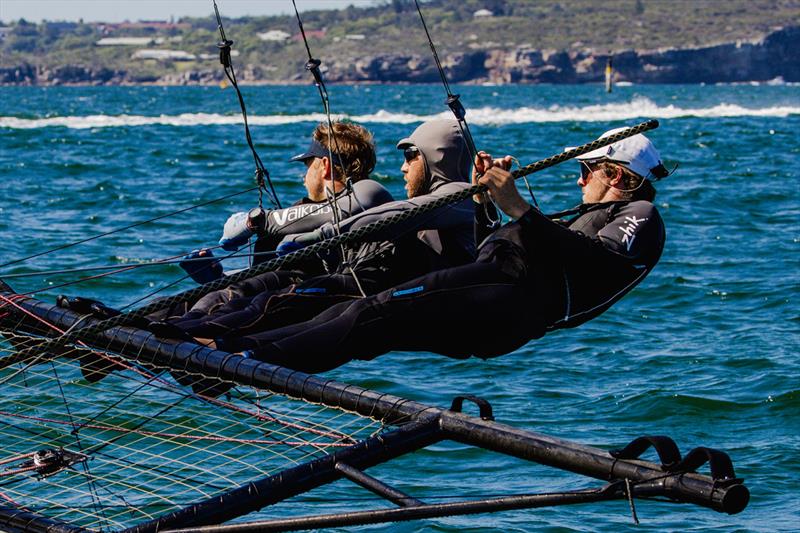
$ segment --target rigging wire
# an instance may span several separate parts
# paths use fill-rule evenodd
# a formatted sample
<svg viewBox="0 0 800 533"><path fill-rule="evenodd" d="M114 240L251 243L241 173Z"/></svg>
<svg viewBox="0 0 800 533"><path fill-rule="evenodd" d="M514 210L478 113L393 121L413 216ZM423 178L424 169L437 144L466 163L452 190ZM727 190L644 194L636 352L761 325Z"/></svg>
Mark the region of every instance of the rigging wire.
<svg viewBox="0 0 800 533"><path fill-rule="evenodd" d="M462 134L467 144L472 159L474 160L478 152L472 135L465 117L466 111L463 105L460 101L460 95L456 94L452 92L445 73L429 31L418 0L414 0L423 28L425 32L432 55L447 95L446 105L450 108L457 120Z"/></svg>
<svg viewBox="0 0 800 533"><path fill-rule="evenodd" d="M71 433L74 437L77 445L78 450L82 453L84 452L84 447L81 439L63 387L62 381L58 373L55 363L51 359L50 363L59 391L70 425L73 429ZM97 486L95 478L91 473L88 465L88 461L81 461L80 464L85 474L91 497L96 513L100 504L100 497L97 493ZM99 516L109 526L108 518L101 506Z"/></svg>
<svg viewBox="0 0 800 533"><path fill-rule="evenodd" d="M120 268L118 267L112 271L85 277L55 285L49 285L41 288L28 291L18 294L25 295L31 295L43 292L47 292L55 289L78 284L97 279L99 279L132 270L144 266L149 266L152 264L158 264L160 263L152 263L150 264L132 265ZM168 259L175 259L182 256L178 255ZM28 276L27 275L18 275L19 277ZM172 264L171 260L166 264ZM103 269L107 267L99 267ZM69 271L61 271L65 273ZM98 268L96 266L93 270Z"/></svg>
<svg viewBox="0 0 800 533"><path fill-rule="evenodd" d="M337 154L340 152L337 139L333 129L333 125L330 110L330 102L329 95L320 70L321 60L313 58L303 25L295 0L292 1L293 6L300 31L308 57L305 67L312 75L320 97L325 113L328 126L328 149L330 165L330 183L334 184L334 172L335 166L333 156L334 150ZM328 201L332 208L335 229L338 235L340 232L340 210L338 204L334 203L335 192L326 186L325 191ZM350 187L350 179L347 170L344 166L344 162L339 159L339 163L345 176L345 183L348 188Z"/></svg>
<svg viewBox="0 0 800 533"><path fill-rule="evenodd" d="M245 124L245 133L255 161L259 176L259 168L269 181L269 175L262 163L253 145L249 129L244 101L235 78L235 73L230 57L230 47L234 43L226 38L220 14L215 1L214 7L221 39L218 45L220 49L220 60L225 68L225 72L237 92ZM330 102L328 92L319 70L321 62L313 58L295 0L293 5L309 59L306 67L314 77L327 118L329 142L328 146L331 163L331 183L334 171L332 145L338 150L338 142L335 135L330 110ZM152 219L140 222L102 234L3 264L2 267L43 255L156 220L232 196L225 197ZM143 264L121 268L115 271L100 275L87 277L71 282L43 288L38 291L32 291L25 294L49 290L83 282L150 265ZM341 233L340 228L340 207L335 201L335 196L326 186L325 190L334 218L334 225L337 235ZM365 294L352 266L345 264L345 270L350 270L361 293ZM342 161L339 161L345 174L345 184L350 189L352 184ZM262 206L262 191L264 187L263 179L259 179L259 207ZM276 204L280 206L270 179L269 183ZM26 277L33 274L24 273L7 276L8 277ZM69 272L65 270L42 273L47 274ZM342 244L341 248L342 258L347 257ZM254 187L236 194L254 191ZM179 280L161 289L169 287L180 281ZM95 269L90 267L85 270Z"/></svg>
<svg viewBox="0 0 800 533"><path fill-rule="evenodd" d="M124 271L146 267L167 265L183 263L190 263L207 261L209 259L201 257L194 259L177 259L185 256L185 253L161 259L153 259L142 262L124 266L116 265L101 265L54 270L27 272L1 276L5 279L23 278L64 274L83 272L107 270L115 270L111 274ZM257 254L238 254L230 257L246 257L253 255L273 254L275 252L261 252ZM203 249L210 250L219 248L221 246L216 246Z"/></svg>
<svg viewBox="0 0 800 533"><path fill-rule="evenodd" d="M349 171L341 157L338 142L334 130L331 115L329 94L320 70L321 60L313 58L301 18L296 4L296 0L292 0L293 6L300 31L308 57L305 67L313 76L326 116L328 127L328 147L330 166L330 177L331 187L335 187L334 174L335 166L333 156L334 148L341 168L344 175L345 189L352 194L352 182L349 175ZM325 186L325 194L332 209L333 223L336 235L341 235L340 220L341 216L340 207L336 201L336 192ZM363 298L367 296L354 269L348 262L344 245L340 245L339 249L345 269L349 271Z"/></svg>
<svg viewBox="0 0 800 533"><path fill-rule="evenodd" d="M425 33L436 66L447 95L445 103L451 110L455 117L462 135L467 145L472 160L475 161L478 153L471 131L465 117L466 111L460 100L460 95L453 93L451 89L445 72L440 60L435 46L429 31L418 0L414 0L417 11ZM489 202L495 203L487 193L481 193L484 199L483 206L487 219L492 220L488 205ZM535 204L536 202L526 177L525 182ZM495 205L495 210L498 214L498 219L493 221L493 223L499 223L501 219L499 213L500 212Z"/></svg>
<svg viewBox="0 0 800 533"><path fill-rule="evenodd" d="M237 82L231 56L231 47L234 42L226 38L221 17L215 0L212 0L221 40L217 44L221 64L223 65L225 74L235 90L239 101L245 128L245 136L253 157L256 169L255 175L259 193L258 200L258 207L263 209L263 193L267 192L272 202L278 208L282 208L268 171L264 165L254 146L250 132L245 103ZM269 190L266 189L269 184Z"/></svg>
<svg viewBox="0 0 800 533"><path fill-rule="evenodd" d="M147 385L184 397L188 397L211 405L216 408L235 411L255 418L261 421L269 421L288 428L293 428L338 440L343 439L350 439L349 435L333 431L322 431L299 425L262 412L255 413L221 400L217 398L198 393L192 390L186 391L182 388L161 378L162 372L156 373L134 361L125 359L118 361L100 351L92 350L84 344L80 344L101 359L105 360L113 365L133 372L134 376L139 375L147 381L139 381L140 386L133 390L80 425L77 430L87 425L95 419L132 396ZM62 334L66 334L81 323L82 319L75 322L66 332L35 315L31 314L12 302L8 301L15 307L52 329ZM235 397L253 406L252 401L243 393L235 388L231 390L239 395ZM138 381L134 378L129 378L133 383ZM1 296L3 300L8 300Z"/></svg>
<svg viewBox="0 0 800 533"><path fill-rule="evenodd" d="M0 264L0 268L2 268L68 248L117 233L166 218L173 216L215 203L240 195L254 191L258 187L251 188L237 192L184 208L148 219L140 221L77 241L58 246L58 247L34 254L29 256L16 259Z"/></svg>

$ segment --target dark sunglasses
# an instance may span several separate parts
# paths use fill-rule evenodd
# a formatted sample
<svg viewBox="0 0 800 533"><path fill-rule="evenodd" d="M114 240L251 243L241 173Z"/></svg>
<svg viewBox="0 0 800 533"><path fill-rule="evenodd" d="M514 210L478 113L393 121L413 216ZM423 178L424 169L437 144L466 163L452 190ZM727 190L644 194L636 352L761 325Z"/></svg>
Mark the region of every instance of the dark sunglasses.
<svg viewBox="0 0 800 533"><path fill-rule="evenodd" d="M594 170L591 167L589 162L584 161L580 161L580 171L581 177L585 182Z"/></svg>
<svg viewBox="0 0 800 533"><path fill-rule="evenodd" d="M420 153L418 148L413 146L404 149L403 154L406 162L410 162L417 158Z"/></svg>

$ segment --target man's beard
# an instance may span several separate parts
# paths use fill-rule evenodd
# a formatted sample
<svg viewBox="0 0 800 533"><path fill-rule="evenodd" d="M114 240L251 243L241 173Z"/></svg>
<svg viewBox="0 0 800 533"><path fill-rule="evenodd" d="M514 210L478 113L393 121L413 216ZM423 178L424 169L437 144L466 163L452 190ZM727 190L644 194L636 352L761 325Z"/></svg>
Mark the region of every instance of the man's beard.
<svg viewBox="0 0 800 533"><path fill-rule="evenodd" d="M427 193L426 186L427 181L424 176L419 179L412 181L407 182L407 194L408 198L414 198L422 195Z"/></svg>

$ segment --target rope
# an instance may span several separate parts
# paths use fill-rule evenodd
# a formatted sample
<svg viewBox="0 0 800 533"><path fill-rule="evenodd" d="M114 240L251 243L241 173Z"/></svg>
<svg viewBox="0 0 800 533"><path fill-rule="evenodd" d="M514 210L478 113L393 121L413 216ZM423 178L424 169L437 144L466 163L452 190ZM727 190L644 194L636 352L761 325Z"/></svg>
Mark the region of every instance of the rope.
<svg viewBox="0 0 800 533"><path fill-rule="evenodd" d="M243 118L245 130L245 136L253 157L256 169L255 174L259 192L258 201L259 208L263 208L263 192L266 191L266 184L269 184L269 192L270 200L280 209L281 205L268 171L264 165L254 146L249 128L248 120L245 103L237 82L231 58L231 48L233 41L226 38L220 14L215 0L212 0L221 39L217 45L220 52L220 61L223 66L226 76L236 91Z"/></svg>
<svg viewBox="0 0 800 533"><path fill-rule="evenodd" d="M113 358L101 351L92 351L96 355L106 361L142 376L146 381L141 382L140 386L130 392L86 421L74 428L72 432L77 432L98 417L112 409L147 386L152 386L169 392L176 393L184 398L194 398L228 410L232 410L254 418L259 421L276 423L284 427L306 432L338 441L352 442L352 438L348 435L339 431L321 430L280 419L272 415L248 410L217 398L196 393L185 393L184 389L164 380L157 374L129 363L123 359ZM62 334L68 333L47 321L13 302L22 298L18 295L8 298L0 294L0 301L5 302L2 306L10 304L20 312ZM247 397L241 396L240 400L247 401ZM77 321L70 329L78 324L82 321ZM0 465L4 464L6 461L0 461ZM15 416L8 413L1 413L11 416ZM311 446L319 446L312 442Z"/></svg>
<svg viewBox="0 0 800 533"><path fill-rule="evenodd" d="M460 95L452 93L445 73L426 23L418 0L414 0L425 33L437 68L447 95L446 105L451 109L458 122L459 128L467 144L472 159L474 160L478 152L468 125L465 118L466 111L460 101Z"/></svg>
<svg viewBox="0 0 800 533"><path fill-rule="evenodd" d="M184 439L190 441L203 441L224 442L242 444L281 445L295 447L319 447L316 443L300 440L295 441L262 439L247 439L219 436L210 434L202 435L152 431L144 430L137 427L131 428L101 424L90 424L84 423L79 427L114 432L122 434L134 434L167 438L172 439ZM67 426L74 425L72 421L66 421L43 417L32 416L15 413L0 411L0 416ZM350 447L351 443L330 442L325 444L326 447ZM89 450L93 454L99 451L102 447ZM34 466L22 471L32 470L38 468ZM91 454L85 453L81 450L86 456Z"/></svg>
<svg viewBox="0 0 800 533"><path fill-rule="evenodd" d="M311 72L318 90L326 116L328 127L328 148L330 164L330 182L334 184L334 164L333 155L334 147L338 156L345 181L345 187L352 191L352 185L348 169L345 168L345 162L341 159L338 141L334 131L331 115L329 94L320 70L321 60L313 58L305 32L301 17L297 8L296 1L292 0L293 6L301 35L307 52L308 58L305 68ZM325 193L332 210L334 230L337 235L341 234L340 221L341 215L340 206L335 201L336 194L326 186ZM349 268L351 274L362 295L366 296L356 273L353 269ZM343 259L347 256L343 244L339 249Z"/></svg>
<svg viewBox="0 0 800 533"><path fill-rule="evenodd" d="M422 206L396 214L363 227L320 242L241 271L237 273L172 296L163 298L139 308L99 322L92 326L75 330L60 337L46 340L35 346L24 349L0 361L0 369L12 364L41 356L57 347L64 346L81 338L96 339L98 335L109 328L131 324L137 320L181 302L193 300L237 282L262 273L276 270L299 260L310 259L321 253L344 244L358 242L375 231L379 231L441 207L455 203L488 190L485 185L479 184L439 198ZM658 121L651 120L528 165L511 173L515 179L540 171L594 150L614 143L626 138L658 127Z"/></svg>

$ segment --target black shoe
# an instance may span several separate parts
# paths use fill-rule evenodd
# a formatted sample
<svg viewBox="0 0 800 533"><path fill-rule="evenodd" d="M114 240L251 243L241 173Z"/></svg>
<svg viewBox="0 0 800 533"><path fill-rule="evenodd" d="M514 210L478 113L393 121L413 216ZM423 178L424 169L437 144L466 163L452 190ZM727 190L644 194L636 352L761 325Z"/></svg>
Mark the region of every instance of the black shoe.
<svg viewBox="0 0 800 533"><path fill-rule="evenodd" d="M97 300L81 297L69 297L65 295L59 295L56 300L56 305L62 308L71 310L81 314L89 314L96 318L103 320L111 318L121 314L119 310L109 307Z"/></svg>
<svg viewBox="0 0 800 533"><path fill-rule="evenodd" d="M197 343L197 341L178 326L169 322L163 321L154 321L148 323L145 329L153 333L156 337L164 339L175 339L183 341Z"/></svg>

